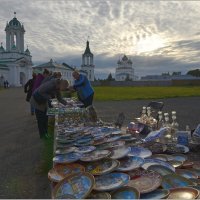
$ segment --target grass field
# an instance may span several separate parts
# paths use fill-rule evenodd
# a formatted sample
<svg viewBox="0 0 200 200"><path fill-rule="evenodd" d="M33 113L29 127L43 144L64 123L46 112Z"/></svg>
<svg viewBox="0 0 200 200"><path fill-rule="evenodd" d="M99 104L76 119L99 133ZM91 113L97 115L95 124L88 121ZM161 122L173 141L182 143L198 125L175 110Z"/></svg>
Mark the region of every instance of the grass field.
<svg viewBox="0 0 200 200"><path fill-rule="evenodd" d="M95 95L94 100L98 101L117 100L125 100L144 99L159 99L177 97L183 97L200 96L200 86L195 86L167 87L119 87L101 86L99 87L94 87L95 93Z"/></svg>

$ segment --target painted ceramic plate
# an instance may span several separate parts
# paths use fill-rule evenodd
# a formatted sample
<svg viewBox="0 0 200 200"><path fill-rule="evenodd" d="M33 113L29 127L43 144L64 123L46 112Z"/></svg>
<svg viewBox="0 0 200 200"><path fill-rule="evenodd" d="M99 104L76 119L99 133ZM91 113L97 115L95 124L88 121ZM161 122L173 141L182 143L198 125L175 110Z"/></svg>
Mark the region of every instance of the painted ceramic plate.
<svg viewBox="0 0 200 200"><path fill-rule="evenodd" d="M157 189L149 193L142 194L140 195L140 199L164 199L168 197L170 193L169 190L161 189Z"/></svg>
<svg viewBox="0 0 200 200"><path fill-rule="evenodd" d="M188 179L184 177L174 173L174 174L167 175L163 176L162 183L162 187L165 189L169 189L179 187L193 186L196 185L195 183Z"/></svg>
<svg viewBox="0 0 200 200"><path fill-rule="evenodd" d="M154 171L146 171L145 173L138 177L131 179L127 185L136 188L140 193L147 193L153 191L158 188L161 184L162 182L162 178L160 174Z"/></svg>
<svg viewBox="0 0 200 200"><path fill-rule="evenodd" d="M120 141L115 141L108 144L107 144L109 148L113 148L120 147L125 145L125 141L122 141L118 140Z"/></svg>
<svg viewBox="0 0 200 200"><path fill-rule="evenodd" d="M154 141L159 138L163 136L162 135L167 131L167 128L162 128L159 130L150 132L144 140L145 142L149 142Z"/></svg>
<svg viewBox="0 0 200 200"><path fill-rule="evenodd" d="M166 155L164 154L155 154L151 156L151 158L158 159L164 161L168 161L168 159Z"/></svg>
<svg viewBox="0 0 200 200"><path fill-rule="evenodd" d="M194 179L198 178L198 175L196 173L189 170L183 169L176 169L176 173L184 177L189 179L194 178Z"/></svg>
<svg viewBox="0 0 200 200"><path fill-rule="evenodd" d="M166 151L167 150L167 146L164 144L156 142L154 142L154 143L150 145L146 145L147 148L153 153L160 153L160 154Z"/></svg>
<svg viewBox="0 0 200 200"><path fill-rule="evenodd" d="M195 199L199 196L199 192L198 190L191 187L178 187L180 188L176 188L170 189L170 193L168 197L168 199L182 199L180 200L185 199Z"/></svg>
<svg viewBox="0 0 200 200"><path fill-rule="evenodd" d="M122 137L118 136L113 136L108 138L107 138L106 142L113 142L118 140Z"/></svg>
<svg viewBox="0 0 200 200"><path fill-rule="evenodd" d="M109 156L111 153L109 150L97 150L93 151L89 153L83 154L80 160L86 162L91 162L95 161L100 160Z"/></svg>
<svg viewBox="0 0 200 200"><path fill-rule="evenodd" d="M130 151L131 148L129 147L122 146L124 147L117 147L111 150L111 154L112 153L110 157L110 158L115 159L119 159L124 157L127 156Z"/></svg>
<svg viewBox="0 0 200 200"><path fill-rule="evenodd" d="M122 187L118 189L111 193L112 199L138 199L140 198L140 194L138 190L136 188L127 186L123 186L125 187Z"/></svg>
<svg viewBox="0 0 200 200"><path fill-rule="evenodd" d="M72 152L67 154L61 155L57 155L53 158L53 162L56 163L71 163L76 161L80 159L81 158L81 154L74 152Z"/></svg>
<svg viewBox="0 0 200 200"><path fill-rule="evenodd" d="M88 153L95 150L97 148L94 146L85 146L81 147L77 147L77 150L76 148L75 152L82 153Z"/></svg>
<svg viewBox="0 0 200 200"><path fill-rule="evenodd" d="M151 170L156 172L163 176L170 174L173 174L174 172L174 171L167 167L162 165L152 165L148 167L147 170Z"/></svg>
<svg viewBox="0 0 200 200"><path fill-rule="evenodd" d="M95 183L94 190L101 191L109 191L115 189L117 189L125 185L129 182L130 178L130 176L124 173L111 173L104 175L100 176L96 176L95 179Z"/></svg>
<svg viewBox="0 0 200 200"><path fill-rule="evenodd" d="M68 197L68 194L70 197L70 195L74 197L74 199L83 199L87 197L93 188L94 184L94 178L90 173L82 172L83 173L75 174L71 175L65 178L56 185L53 191L53 195L52 195L54 199L59 199Z"/></svg>
<svg viewBox="0 0 200 200"><path fill-rule="evenodd" d="M173 160L182 161L180 162L185 162L187 160L187 156L183 154L172 154L173 158Z"/></svg>
<svg viewBox="0 0 200 200"><path fill-rule="evenodd" d="M68 164L56 164L54 167L57 173L60 174L60 175L65 177L73 173L77 173L84 172L85 170L84 166L81 165L76 163L72 163Z"/></svg>
<svg viewBox="0 0 200 200"><path fill-rule="evenodd" d="M92 162L86 165L86 171L87 171L92 174L95 175L101 175L109 173L115 170L119 165L120 164L119 161L110 159L104 159L99 161L93 162Z"/></svg>
<svg viewBox="0 0 200 200"><path fill-rule="evenodd" d="M87 199L111 199L111 195L107 192L98 192L94 191L96 192L91 192L89 196L88 195Z"/></svg>
<svg viewBox="0 0 200 200"><path fill-rule="evenodd" d="M57 172L53 167L50 171L49 169L48 176L49 180L51 180L53 182L57 182L61 181L64 177L57 173Z"/></svg>
<svg viewBox="0 0 200 200"><path fill-rule="evenodd" d="M130 171L138 168L144 163L144 159L140 157L127 157L125 158L120 160L120 164L118 168L116 169L119 171Z"/></svg>
<svg viewBox="0 0 200 200"><path fill-rule="evenodd" d="M141 147L131 147L130 154L129 152L128 156L135 156L139 157L144 158L150 157L152 154L152 153L149 149Z"/></svg>
<svg viewBox="0 0 200 200"><path fill-rule="evenodd" d="M77 148L75 147L69 147L65 149L57 149L55 153L58 154L65 154L70 153L76 151Z"/></svg>
<svg viewBox="0 0 200 200"><path fill-rule="evenodd" d="M167 161L175 168L180 168L183 164L183 162L177 160L173 160L171 161Z"/></svg>
<svg viewBox="0 0 200 200"><path fill-rule="evenodd" d="M189 152L189 148L183 145L178 144L174 144L170 143L171 144L167 144L167 152L170 153L185 153Z"/></svg>
<svg viewBox="0 0 200 200"><path fill-rule="evenodd" d="M160 160L156 159L152 159L148 158L150 159L145 159L144 161L144 165L143 163L142 168L147 169L149 166L154 165L161 165L167 167L173 171L175 172L175 168L170 164L167 162Z"/></svg>

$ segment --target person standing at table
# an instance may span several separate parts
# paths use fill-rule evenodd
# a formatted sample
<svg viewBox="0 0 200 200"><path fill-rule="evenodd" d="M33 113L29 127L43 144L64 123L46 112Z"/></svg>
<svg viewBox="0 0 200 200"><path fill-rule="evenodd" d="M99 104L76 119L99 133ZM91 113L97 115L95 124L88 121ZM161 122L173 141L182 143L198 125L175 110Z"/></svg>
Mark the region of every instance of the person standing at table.
<svg viewBox="0 0 200 200"><path fill-rule="evenodd" d="M69 88L77 92L77 96L80 102L81 101L83 103L85 108L92 105L93 101L94 91L88 79L85 75L81 74L76 70L72 73L72 75L75 80L74 85Z"/></svg>
<svg viewBox="0 0 200 200"><path fill-rule="evenodd" d="M61 103L65 105L68 103L63 99L62 100L61 93L59 92L68 90L68 88L69 84L67 80L52 79L42 84L34 91L30 100L31 105L35 108L35 113L37 121L39 132L40 138L49 138L48 131L48 117L46 113L47 111L48 105L48 101L53 97L51 96L56 96L57 100Z"/></svg>

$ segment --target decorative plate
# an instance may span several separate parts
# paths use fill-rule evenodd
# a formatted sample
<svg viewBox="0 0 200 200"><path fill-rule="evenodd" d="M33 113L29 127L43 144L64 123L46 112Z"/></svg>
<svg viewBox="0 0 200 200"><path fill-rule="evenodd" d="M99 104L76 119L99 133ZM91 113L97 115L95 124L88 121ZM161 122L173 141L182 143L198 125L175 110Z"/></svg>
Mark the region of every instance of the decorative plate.
<svg viewBox="0 0 200 200"><path fill-rule="evenodd" d="M183 145L170 143L171 144L167 144L167 152L170 153L185 153L189 152L189 148Z"/></svg>
<svg viewBox="0 0 200 200"><path fill-rule="evenodd" d="M140 157L127 157L125 158L120 160L120 164L118 168L116 169L119 171L128 171L139 168L144 162L144 159Z"/></svg>
<svg viewBox="0 0 200 200"><path fill-rule="evenodd" d="M167 150L167 146L164 144L158 142L154 142L154 143L150 145L146 144L146 147L153 153L162 153L166 151Z"/></svg>
<svg viewBox="0 0 200 200"><path fill-rule="evenodd" d="M128 156L135 156L139 157L144 158L150 157L152 154L152 153L149 149L141 147L131 147L130 154L129 152Z"/></svg>
<svg viewBox="0 0 200 200"><path fill-rule="evenodd" d="M116 130L112 132L112 135L121 135L122 131L120 130Z"/></svg>
<svg viewBox="0 0 200 200"><path fill-rule="evenodd" d="M200 177L200 170L192 168L189 169L189 170L196 173L198 176L199 179Z"/></svg>
<svg viewBox="0 0 200 200"><path fill-rule="evenodd" d="M160 174L154 171L146 171L146 172L135 178L131 179L127 185L136 188L140 193L147 193L153 191L158 188L161 184L162 182L162 178Z"/></svg>
<svg viewBox="0 0 200 200"><path fill-rule="evenodd" d="M110 158L115 159L119 159L124 157L127 156L130 151L131 148L129 147L122 146L124 147L117 147L111 150L111 154L112 153L110 157Z"/></svg>
<svg viewBox="0 0 200 200"><path fill-rule="evenodd" d="M118 140L122 137L120 136L112 136L114 137L110 137L106 139L106 142L113 142Z"/></svg>
<svg viewBox="0 0 200 200"><path fill-rule="evenodd" d="M130 134L125 134L121 135L121 137L122 141L124 139L129 139L133 136Z"/></svg>
<svg viewBox="0 0 200 200"><path fill-rule="evenodd" d="M49 169L48 176L49 180L51 180L53 182L57 182L61 181L64 177L57 173L57 172L53 167L50 171Z"/></svg>
<svg viewBox="0 0 200 200"><path fill-rule="evenodd" d="M91 138L82 138L84 139L80 138L82 139L76 140L76 143L80 144L87 143L91 142Z"/></svg>
<svg viewBox="0 0 200 200"><path fill-rule="evenodd" d="M94 178L90 173L82 172L83 173L74 174L69 176L65 178L56 185L53 191L53 195L52 195L54 199L68 198L68 196L71 196L75 198L73 199L83 199L87 197L93 188L94 184Z"/></svg>
<svg viewBox="0 0 200 200"><path fill-rule="evenodd" d="M198 177L198 175L196 173L189 170L183 169L176 169L176 173L186 178L191 179L192 178L197 179Z"/></svg>
<svg viewBox="0 0 200 200"><path fill-rule="evenodd" d="M83 154L80 160L86 162L91 162L95 161L100 160L109 156L111 153L109 150L97 150L93 151L89 153Z"/></svg>
<svg viewBox="0 0 200 200"><path fill-rule="evenodd" d="M174 168L178 168L182 167L183 163L183 162L176 160L171 160L173 161L168 161Z"/></svg>
<svg viewBox="0 0 200 200"><path fill-rule="evenodd" d="M169 190L163 189L157 189L149 193L141 194L140 199L164 199L168 197L170 193Z"/></svg>
<svg viewBox="0 0 200 200"><path fill-rule="evenodd" d="M169 174L173 174L174 172L174 171L167 167L162 165L157 165L159 164L155 165L152 165L147 168L147 170L151 170L156 172L160 174L162 176L168 175Z"/></svg>
<svg viewBox="0 0 200 200"><path fill-rule="evenodd" d="M91 192L89 196L88 195L87 199L111 199L111 195L107 192L98 192L94 191L96 192Z"/></svg>
<svg viewBox="0 0 200 200"><path fill-rule="evenodd" d="M125 141L122 141L118 140L120 141L115 141L108 144L107 144L109 148L113 148L120 147L125 145Z"/></svg>
<svg viewBox="0 0 200 200"><path fill-rule="evenodd" d="M125 187L122 187L118 189L111 193L112 199L138 199L140 198L140 194L138 190L136 188L127 186L123 186Z"/></svg>
<svg viewBox="0 0 200 200"><path fill-rule="evenodd" d="M99 191L109 191L115 189L117 189L127 184L128 184L129 180L130 180L130 176L124 173L111 173L104 175L100 176L96 176L95 179L95 185L93 189Z"/></svg>
<svg viewBox="0 0 200 200"><path fill-rule="evenodd" d="M156 159L158 159L164 161L168 161L168 159L166 155L164 154L155 154L151 156L151 158Z"/></svg>
<svg viewBox="0 0 200 200"><path fill-rule="evenodd" d="M76 161L80 159L81 155L81 154L74 152L72 152L67 154L61 155L57 155L53 158L53 162L56 163L71 163Z"/></svg>
<svg viewBox="0 0 200 200"><path fill-rule="evenodd" d="M170 189L170 193L168 197L170 199L196 199L199 195L199 191L197 189L190 187L178 187L180 188L176 188Z"/></svg>
<svg viewBox="0 0 200 200"><path fill-rule="evenodd" d="M55 153L58 154L65 154L70 153L76 151L77 148L75 147L67 147L69 148L61 149L57 149Z"/></svg>
<svg viewBox="0 0 200 200"><path fill-rule="evenodd" d="M170 164L167 162L160 160L156 159L152 159L148 158L150 159L145 159L144 161L144 165L143 163L142 168L147 169L149 166L154 165L161 165L167 167L173 171L175 172L175 168Z"/></svg>
<svg viewBox="0 0 200 200"><path fill-rule="evenodd" d="M144 140L146 142L154 141L159 138L162 137L165 132L166 134L167 128L165 127L163 128L162 128L159 130L150 132Z"/></svg>
<svg viewBox="0 0 200 200"><path fill-rule="evenodd" d="M88 153L95 150L97 148L94 146L85 146L81 147L77 147L77 150L76 148L75 152L82 153Z"/></svg>
<svg viewBox="0 0 200 200"><path fill-rule="evenodd" d="M92 174L95 175L101 175L109 173L115 170L119 165L120 164L119 161L110 159L104 159L99 161L93 162L92 162L86 165L86 171L87 171Z"/></svg>
<svg viewBox="0 0 200 200"><path fill-rule="evenodd" d="M163 176L162 185L163 188L165 189L169 189L179 187L193 186L196 185L195 183L188 179L184 177L174 173L175 174L170 174Z"/></svg>
<svg viewBox="0 0 200 200"><path fill-rule="evenodd" d="M183 154L172 154L173 158L173 160L182 161L180 162L185 162L187 160L187 156Z"/></svg>

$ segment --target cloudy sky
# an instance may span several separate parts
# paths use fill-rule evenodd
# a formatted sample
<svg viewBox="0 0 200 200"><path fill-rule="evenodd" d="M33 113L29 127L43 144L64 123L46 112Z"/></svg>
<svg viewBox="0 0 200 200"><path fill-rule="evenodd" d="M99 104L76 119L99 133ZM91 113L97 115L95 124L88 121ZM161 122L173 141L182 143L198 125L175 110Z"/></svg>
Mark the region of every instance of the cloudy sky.
<svg viewBox="0 0 200 200"><path fill-rule="evenodd" d="M25 36L25 44L27 44L32 55L33 63L38 64L49 61L51 58L57 62L63 62L80 67L81 63L81 56L85 49L87 38L89 37L91 51L94 55L95 73L97 78L107 77L108 73L114 74L118 59L125 54L132 60L136 75L141 76L152 74L160 74L163 72L181 71L183 74L192 69L200 68L200 1L185 1L181 0L177 1L139 0L109 0L107 1L101 0L20 0L0 0L0 40L5 48L5 28L6 22L11 20L14 16L14 10L18 20L23 23L26 31Z"/></svg>

